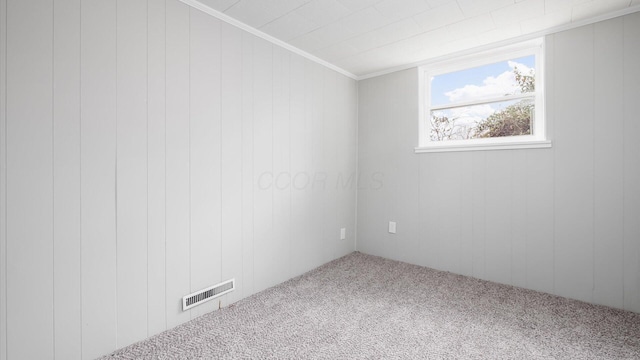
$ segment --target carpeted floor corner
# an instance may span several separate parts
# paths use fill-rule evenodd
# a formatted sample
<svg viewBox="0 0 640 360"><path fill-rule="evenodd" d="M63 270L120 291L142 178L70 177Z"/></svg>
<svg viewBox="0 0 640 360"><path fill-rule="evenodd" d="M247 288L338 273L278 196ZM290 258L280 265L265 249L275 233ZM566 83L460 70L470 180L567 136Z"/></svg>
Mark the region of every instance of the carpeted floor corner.
<svg viewBox="0 0 640 360"><path fill-rule="evenodd" d="M230 307L208 314L149 339L114 352L102 359L640 359L640 314L598 306L537 292L439 271L355 252L305 274L243 300Z"/></svg>

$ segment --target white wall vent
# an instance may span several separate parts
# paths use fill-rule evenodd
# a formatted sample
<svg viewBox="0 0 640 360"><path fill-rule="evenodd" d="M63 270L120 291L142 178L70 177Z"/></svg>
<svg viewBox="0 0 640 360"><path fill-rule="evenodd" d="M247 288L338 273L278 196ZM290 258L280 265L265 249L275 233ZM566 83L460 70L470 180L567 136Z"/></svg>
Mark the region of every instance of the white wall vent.
<svg viewBox="0 0 640 360"><path fill-rule="evenodd" d="M216 285L198 291L185 296L182 299L182 305L183 311L187 310L191 308L235 290L235 279L231 279Z"/></svg>

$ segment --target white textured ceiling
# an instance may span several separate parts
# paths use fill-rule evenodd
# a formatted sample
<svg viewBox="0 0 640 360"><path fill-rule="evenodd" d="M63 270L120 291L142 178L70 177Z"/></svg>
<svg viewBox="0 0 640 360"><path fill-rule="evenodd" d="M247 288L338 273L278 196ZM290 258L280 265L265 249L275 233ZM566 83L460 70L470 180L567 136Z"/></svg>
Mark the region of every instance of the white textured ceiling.
<svg viewBox="0 0 640 360"><path fill-rule="evenodd" d="M640 10L640 0L197 0L202 4L324 60L357 76L361 76L400 66L434 58L480 46L523 36L622 11Z"/></svg>

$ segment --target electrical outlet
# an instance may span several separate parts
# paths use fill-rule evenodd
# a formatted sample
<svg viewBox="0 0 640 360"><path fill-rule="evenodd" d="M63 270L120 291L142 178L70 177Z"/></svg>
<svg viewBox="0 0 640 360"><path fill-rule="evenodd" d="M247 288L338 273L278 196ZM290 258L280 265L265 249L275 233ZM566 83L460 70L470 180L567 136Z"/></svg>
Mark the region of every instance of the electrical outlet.
<svg viewBox="0 0 640 360"><path fill-rule="evenodd" d="M345 240L346 238L346 228L341 228L340 231L340 240Z"/></svg>
<svg viewBox="0 0 640 360"><path fill-rule="evenodd" d="M396 222L392 221L389 222L388 231L389 233L394 234L396 233Z"/></svg>

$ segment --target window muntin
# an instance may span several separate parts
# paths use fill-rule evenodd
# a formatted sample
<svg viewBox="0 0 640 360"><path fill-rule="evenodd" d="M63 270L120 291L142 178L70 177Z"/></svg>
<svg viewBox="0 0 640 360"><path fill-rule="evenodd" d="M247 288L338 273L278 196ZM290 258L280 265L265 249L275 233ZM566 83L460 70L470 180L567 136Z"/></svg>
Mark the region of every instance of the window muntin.
<svg viewBox="0 0 640 360"><path fill-rule="evenodd" d="M542 52L542 38L512 46L429 66L422 67L422 101L420 143L419 148L479 145L492 145L504 143L522 143L545 141L543 110L544 106Z"/></svg>

